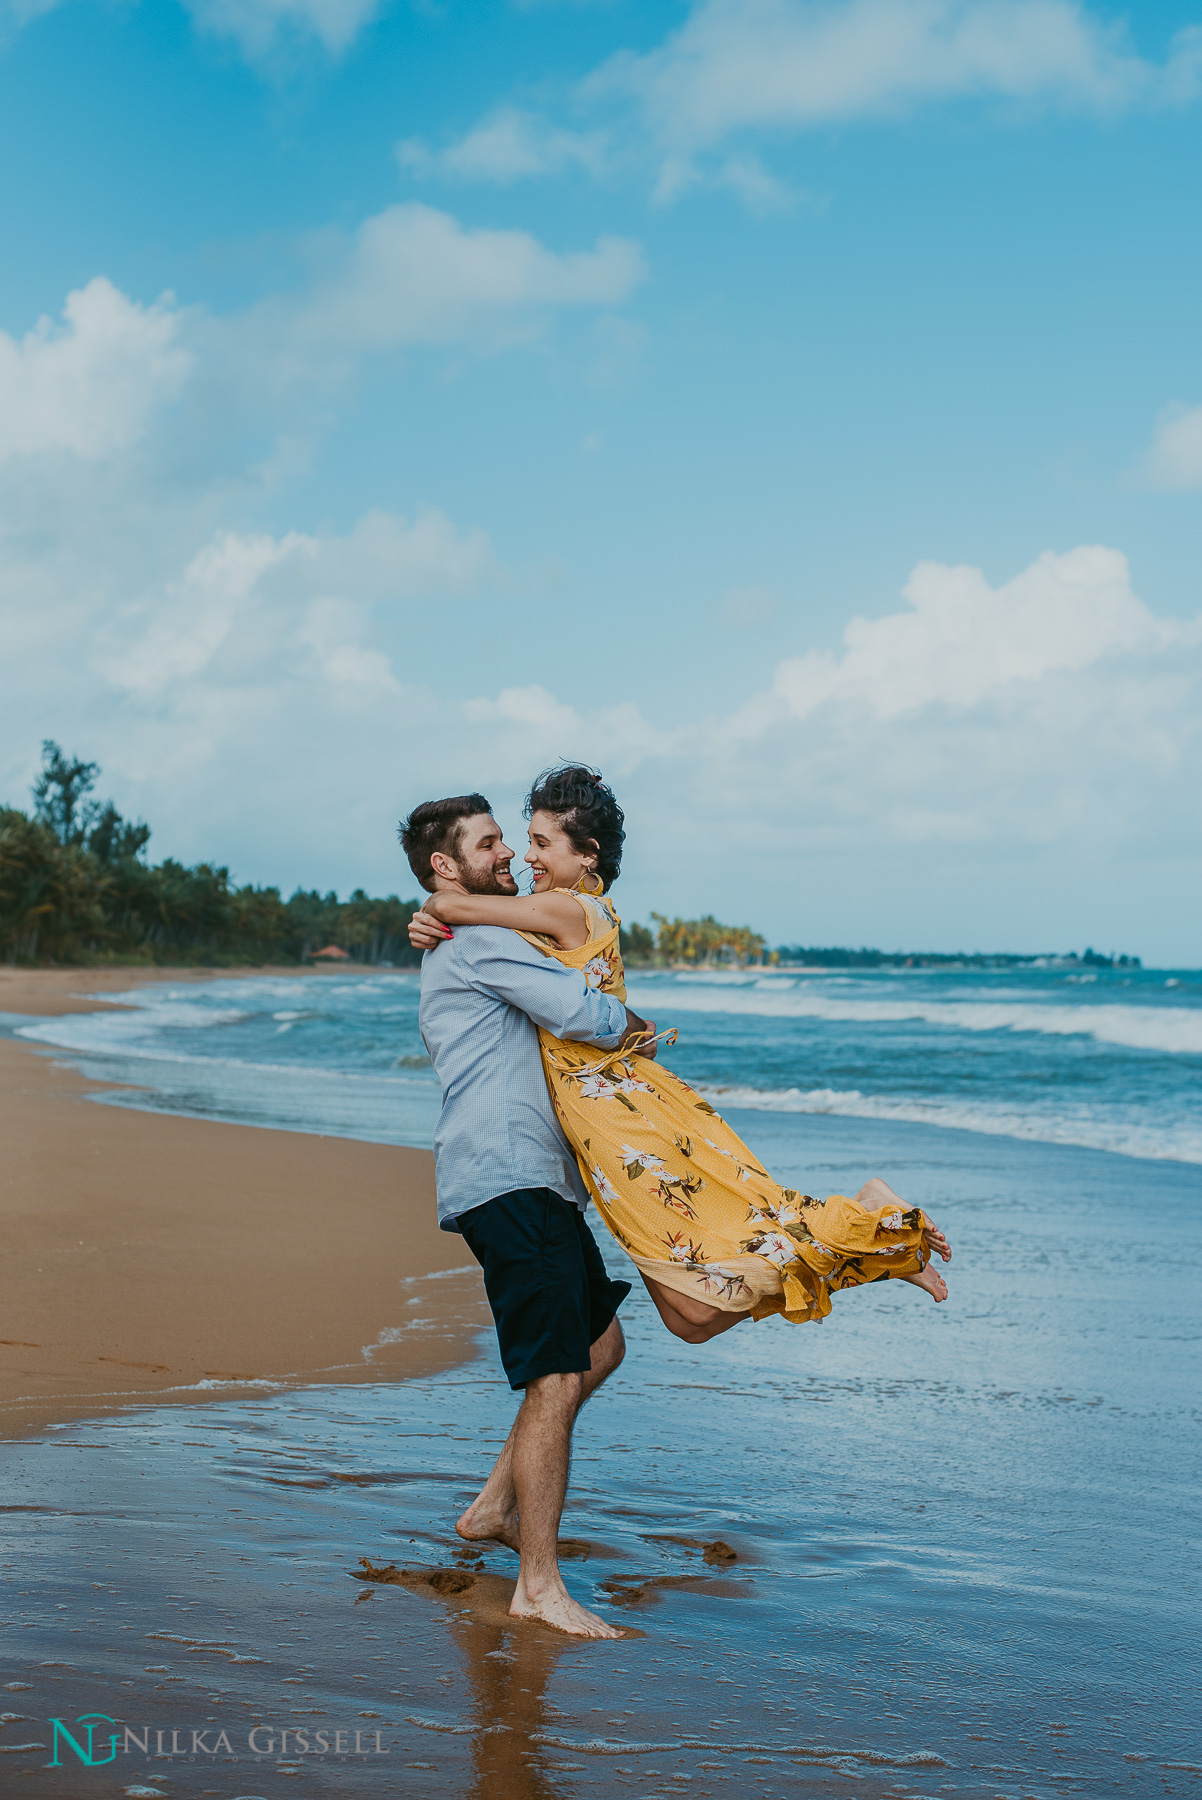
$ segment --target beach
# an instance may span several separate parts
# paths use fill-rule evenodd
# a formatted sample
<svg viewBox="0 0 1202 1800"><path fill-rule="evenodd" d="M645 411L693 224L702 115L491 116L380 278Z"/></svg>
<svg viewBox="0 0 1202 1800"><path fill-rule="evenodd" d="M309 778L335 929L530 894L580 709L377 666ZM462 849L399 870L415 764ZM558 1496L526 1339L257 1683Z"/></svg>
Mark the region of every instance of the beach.
<svg viewBox="0 0 1202 1800"><path fill-rule="evenodd" d="M1045 1800L1117 1790L1132 1800L1195 1792L1196 1572L1176 1554L1195 1515L1199 1167L1194 1113L1185 1109L1199 1007L1189 982L1096 989L1093 1012L1057 977L1021 993L950 981L852 985L658 982L659 1014L686 1027L678 1053L774 1174L822 1194L881 1171L931 1211L956 1245L946 1306L892 1281L842 1294L822 1326L746 1325L703 1347L668 1338L641 1289L622 1308L627 1360L580 1417L561 1543L568 1589L630 1633L611 1643L582 1643L506 1617L516 1561L504 1547L462 1545L453 1526L499 1450L516 1409L461 1242L434 1230L428 1150L372 1138L428 1130L437 1087L420 1063L413 977L117 973L89 1013L4 1013L5 1207L24 1248L5 1260L14 1344L0 1537L8 1638L0 1696L0 1783L35 1800L175 1795L217 1800L433 1795L451 1800L648 1800L677 1792L723 1800ZM1004 1132L1099 1134L1072 1081L1139 1093L1150 1097L1121 1121L1131 1153ZM56 975L31 991L67 1004L91 978ZM980 1085L947 1111L949 1056ZM90 1714L100 1760L84 1771L61 1726L84 1743ZM901 1087L906 1068L931 1065L933 1099ZM1043 1097L1053 1067L1071 1090L1057 1113ZM610 1271L627 1274L621 1250L597 1227Z"/></svg>
<svg viewBox="0 0 1202 1800"><path fill-rule="evenodd" d="M0 1041L0 1127L6 1147L0 1193L5 1252L0 1277L0 1434L14 1436L47 1424L150 1401L203 1402L228 1383L342 1383L428 1373L455 1362L485 1318L470 1258L459 1238L436 1229L432 1158L429 1151L166 1116L95 1103L94 1096L113 1091L13 1041ZM204 980L192 972L123 970L0 972L0 1012L53 1016L101 1007L94 995L127 990L141 980ZM431 1285L418 1330L405 1282L467 1266L466 1276Z"/></svg>

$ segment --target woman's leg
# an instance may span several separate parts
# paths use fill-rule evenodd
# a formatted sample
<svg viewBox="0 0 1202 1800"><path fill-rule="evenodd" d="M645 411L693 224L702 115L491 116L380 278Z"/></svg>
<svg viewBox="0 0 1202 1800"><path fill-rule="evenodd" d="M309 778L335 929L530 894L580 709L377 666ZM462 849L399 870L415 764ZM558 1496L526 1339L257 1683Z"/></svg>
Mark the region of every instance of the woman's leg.
<svg viewBox="0 0 1202 1800"><path fill-rule="evenodd" d="M729 1312L713 1307L667 1288L644 1274L642 1278L668 1330L688 1343L704 1343L751 1316L749 1312Z"/></svg>
<svg viewBox="0 0 1202 1800"><path fill-rule="evenodd" d="M882 1178L871 1178L852 1199L854 1203L866 1210L874 1211L893 1202L904 1210L908 1210L907 1204ZM938 1254L945 1263L951 1260L951 1249L947 1237L924 1215L926 1222L923 1232L924 1240L929 1250Z"/></svg>
<svg viewBox="0 0 1202 1800"><path fill-rule="evenodd" d="M872 1178L853 1198L853 1202L868 1210L874 1211L895 1201L904 1210L907 1205L882 1178ZM948 1297L948 1289L942 1277L930 1266L929 1259L923 1269L896 1277L922 1288L939 1303ZM931 1252L937 1253L945 1263L951 1260L951 1247L944 1234L927 1218L922 1234L929 1258Z"/></svg>

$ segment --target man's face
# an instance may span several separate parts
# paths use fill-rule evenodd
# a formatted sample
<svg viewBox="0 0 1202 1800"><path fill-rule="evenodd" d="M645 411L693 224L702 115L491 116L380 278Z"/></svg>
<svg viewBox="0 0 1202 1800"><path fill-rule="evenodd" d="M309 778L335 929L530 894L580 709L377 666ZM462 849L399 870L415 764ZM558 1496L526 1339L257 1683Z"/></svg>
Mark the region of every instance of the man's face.
<svg viewBox="0 0 1202 1800"><path fill-rule="evenodd" d="M517 883L509 870L514 853L503 841L501 829L492 815L475 815L464 822L458 856L453 860L459 882L469 893L513 895L517 892Z"/></svg>

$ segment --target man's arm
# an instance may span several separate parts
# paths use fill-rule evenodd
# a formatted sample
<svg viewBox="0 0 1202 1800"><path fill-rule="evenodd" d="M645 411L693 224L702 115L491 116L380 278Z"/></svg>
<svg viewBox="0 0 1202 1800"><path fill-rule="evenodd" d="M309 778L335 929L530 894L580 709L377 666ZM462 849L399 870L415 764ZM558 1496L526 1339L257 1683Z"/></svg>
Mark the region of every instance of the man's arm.
<svg viewBox="0 0 1202 1800"><path fill-rule="evenodd" d="M457 934L459 952L476 985L528 1015L539 1026L564 1039L592 1043L607 1049L625 1046L648 1034L649 1024L614 998L589 987L582 974L527 945L523 939L500 928L477 927L470 933L462 931Z"/></svg>

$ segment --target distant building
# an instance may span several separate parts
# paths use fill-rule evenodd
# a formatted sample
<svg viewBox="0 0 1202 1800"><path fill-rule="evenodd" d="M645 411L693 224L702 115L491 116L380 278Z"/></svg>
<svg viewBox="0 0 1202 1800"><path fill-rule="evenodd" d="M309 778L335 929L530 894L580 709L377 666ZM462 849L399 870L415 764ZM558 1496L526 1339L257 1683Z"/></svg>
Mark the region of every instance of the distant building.
<svg viewBox="0 0 1202 1800"><path fill-rule="evenodd" d="M309 960L314 961L338 962L350 960L349 954L346 950L334 945L330 945L320 950L310 953Z"/></svg>

